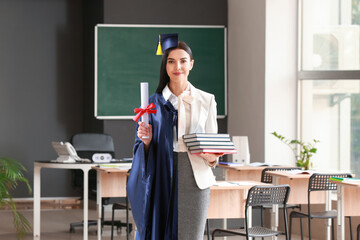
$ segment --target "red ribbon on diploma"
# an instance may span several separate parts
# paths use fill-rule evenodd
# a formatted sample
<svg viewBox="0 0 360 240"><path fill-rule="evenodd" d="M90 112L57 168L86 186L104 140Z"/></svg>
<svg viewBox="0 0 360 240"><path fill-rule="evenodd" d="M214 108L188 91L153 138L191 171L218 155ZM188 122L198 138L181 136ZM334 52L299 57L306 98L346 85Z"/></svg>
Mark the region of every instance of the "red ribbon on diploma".
<svg viewBox="0 0 360 240"><path fill-rule="evenodd" d="M134 121L137 122L143 114L148 113L148 114L152 113L156 113L158 111L156 110L152 110L152 108L155 108L155 104L152 103L148 105L145 109L141 108L135 108L133 112L138 114L134 117L133 118Z"/></svg>

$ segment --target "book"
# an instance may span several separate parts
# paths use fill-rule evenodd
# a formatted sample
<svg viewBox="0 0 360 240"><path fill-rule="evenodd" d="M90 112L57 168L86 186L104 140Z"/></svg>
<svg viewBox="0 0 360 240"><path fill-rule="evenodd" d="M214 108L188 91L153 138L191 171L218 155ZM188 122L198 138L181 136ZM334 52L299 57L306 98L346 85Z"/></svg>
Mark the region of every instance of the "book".
<svg viewBox="0 0 360 240"><path fill-rule="evenodd" d="M206 149L230 149L232 150L236 148L233 146L216 145L198 145L196 146L192 146L188 147L189 150Z"/></svg>
<svg viewBox="0 0 360 240"><path fill-rule="evenodd" d="M217 141L194 141L192 142L187 142L187 144L185 144L189 147L194 146L204 146L202 145L211 146L220 146L218 145L225 146L233 146L234 148L234 144L230 141L219 141L221 142Z"/></svg>
<svg viewBox="0 0 360 240"><path fill-rule="evenodd" d="M123 169L131 168L131 165L133 164L129 163L125 163L121 164L98 164L97 167L102 168L108 168Z"/></svg>
<svg viewBox="0 0 360 240"><path fill-rule="evenodd" d="M230 135L228 134L211 133L194 133L190 134L187 134L183 135L183 139L194 138L224 138L230 139Z"/></svg>
<svg viewBox="0 0 360 240"><path fill-rule="evenodd" d="M195 138L190 138L184 139L182 140L186 143L195 142L203 142L201 143L210 142L231 142L230 139L231 138L218 138L214 137L216 138L210 137L193 137Z"/></svg>
<svg viewBox="0 0 360 240"><path fill-rule="evenodd" d="M189 152L192 154L209 153L216 153L231 154L236 153L238 152L234 149L200 149L196 150L190 150Z"/></svg>
<svg viewBox="0 0 360 240"><path fill-rule="evenodd" d="M244 164L243 163L229 162L219 162L219 164L230 166L243 166Z"/></svg>
<svg viewBox="0 0 360 240"><path fill-rule="evenodd" d="M360 179L356 178L350 178L334 177L330 177L329 180L344 182L352 182L356 183L354 182L359 182L360 184Z"/></svg>

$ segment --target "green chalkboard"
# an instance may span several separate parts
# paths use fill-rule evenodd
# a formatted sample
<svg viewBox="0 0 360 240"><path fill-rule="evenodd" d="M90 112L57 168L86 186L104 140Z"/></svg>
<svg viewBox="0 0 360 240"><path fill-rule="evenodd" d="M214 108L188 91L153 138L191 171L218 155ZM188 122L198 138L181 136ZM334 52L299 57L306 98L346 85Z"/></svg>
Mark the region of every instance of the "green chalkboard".
<svg viewBox="0 0 360 240"><path fill-rule="evenodd" d="M95 28L95 117L99 119L129 119L134 116L133 109L140 106L140 82L149 82L149 97L154 93L158 84L161 60L161 56L155 55L159 33L179 33L179 41L185 41L192 49L195 62L194 67L190 73L189 77L189 81L196 87L207 92L214 94L217 102L218 117L224 117L226 112L226 29L222 26L187 26L165 25L97 25Z"/></svg>

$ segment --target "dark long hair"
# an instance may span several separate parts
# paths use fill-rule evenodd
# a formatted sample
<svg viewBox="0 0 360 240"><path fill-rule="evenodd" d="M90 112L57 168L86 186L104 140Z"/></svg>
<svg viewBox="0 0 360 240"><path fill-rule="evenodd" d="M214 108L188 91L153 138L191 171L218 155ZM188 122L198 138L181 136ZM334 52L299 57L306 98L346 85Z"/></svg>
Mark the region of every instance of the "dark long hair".
<svg viewBox="0 0 360 240"><path fill-rule="evenodd" d="M176 47L170 48L165 51L162 58L160 70L160 77L158 86L156 90L156 93L161 93L165 86L169 83L170 79L167 73L166 69L167 59L171 51L177 49L181 49L188 53L190 56L190 60L193 60L193 57L192 52L189 46L184 42L178 42L178 46Z"/></svg>

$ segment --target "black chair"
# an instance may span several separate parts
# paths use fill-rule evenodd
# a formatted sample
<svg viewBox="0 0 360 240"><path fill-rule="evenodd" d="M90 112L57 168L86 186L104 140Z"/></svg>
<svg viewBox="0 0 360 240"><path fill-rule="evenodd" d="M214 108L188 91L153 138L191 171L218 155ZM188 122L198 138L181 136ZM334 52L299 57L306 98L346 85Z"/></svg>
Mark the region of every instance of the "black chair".
<svg viewBox="0 0 360 240"><path fill-rule="evenodd" d="M272 175L271 175L267 172L272 171L284 171L301 170L301 168L299 167L267 167L269 168L264 168L262 171L261 178L261 182L271 184L273 183L273 180ZM266 209L271 209L271 206L260 206L261 216L261 224L263 224L263 210ZM301 210L301 205L299 204L287 204L286 206L289 210L289 208L293 209L298 208ZM285 207L279 204L279 209L281 209ZM302 230L302 224L300 221L301 228Z"/></svg>
<svg viewBox="0 0 360 240"><path fill-rule="evenodd" d="M98 153L107 153L111 154L114 159L115 151L113 140L111 136L107 134L95 133L80 133L73 136L71 142L80 158L85 158L92 159L93 154ZM89 170L89 197L96 199L96 170ZM83 172L80 170L73 170L74 181L74 185L79 188L83 188ZM103 198L102 213L102 225L110 225L113 223L110 221L104 221L104 205L109 204L109 198ZM83 220L82 222L72 223L70 225L70 232L75 232L75 227L83 227ZM97 226L97 220L88 220L88 226ZM122 225L120 221L119 221L115 223L119 229Z"/></svg>
<svg viewBox="0 0 360 240"><path fill-rule="evenodd" d="M290 214L290 225L289 229L290 235L291 240L292 220L294 218L299 218L300 220L304 218L308 219L309 240L311 240L311 219L317 218L318 219L331 219L332 223L332 239L334 239L334 220L337 216L337 211L335 210L326 211L318 212L311 212L311 202L310 198L312 192L317 191L332 191L337 189L337 185L329 181L330 176L331 177L352 178L351 174L346 174L318 173L313 173L309 180L308 191L308 209L307 213L296 211L292 211ZM350 226L351 231L351 219L349 216ZM301 238L303 238L303 233L301 230ZM352 240L352 234L350 230L351 236Z"/></svg>
<svg viewBox="0 0 360 240"><path fill-rule="evenodd" d="M245 236L247 240L251 237L267 237L276 236L284 234L288 240L287 212L286 204L289 196L290 189L290 185L279 185L277 186L254 186L249 190L245 207L245 229L215 229L212 234L212 239L214 240L217 232L221 232L233 235L238 235ZM271 205L271 206L281 204L284 206L283 216L284 218L284 232L280 231L275 231L266 227L260 226L249 227L249 223L248 208L266 205L266 206Z"/></svg>
<svg viewBox="0 0 360 240"><path fill-rule="evenodd" d="M129 240L129 235L132 230L132 224L129 223L129 210L131 210L129 206L129 203L127 195L125 199L125 204L123 203L113 203L112 210L112 221L111 236L111 240L113 240L113 230L115 221L114 220L114 216L115 210L125 210L126 212L126 228L127 240ZM127 180L130 173L131 169L129 169L127 173Z"/></svg>

